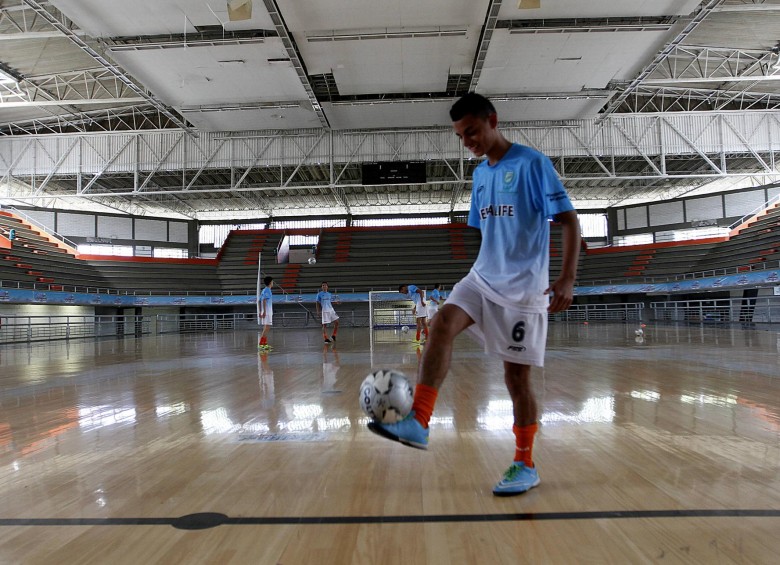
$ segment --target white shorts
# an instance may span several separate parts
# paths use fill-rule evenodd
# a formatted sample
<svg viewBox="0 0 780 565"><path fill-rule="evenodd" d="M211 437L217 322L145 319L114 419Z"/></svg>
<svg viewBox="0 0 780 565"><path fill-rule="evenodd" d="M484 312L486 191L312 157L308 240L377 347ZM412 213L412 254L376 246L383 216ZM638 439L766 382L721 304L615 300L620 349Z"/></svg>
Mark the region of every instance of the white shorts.
<svg viewBox="0 0 780 565"><path fill-rule="evenodd" d="M428 319L430 319L438 312L439 306L435 303L431 302L427 302L427 315Z"/></svg>
<svg viewBox="0 0 780 565"><path fill-rule="evenodd" d="M267 326L271 326L274 324L272 323L273 317L273 313L272 311L267 313L265 317L260 316L262 317L259 318L260 322L260 325Z"/></svg>
<svg viewBox="0 0 780 565"><path fill-rule="evenodd" d="M334 322L339 319L339 317L334 310L321 310L322 320L322 324L325 325Z"/></svg>
<svg viewBox="0 0 780 565"><path fill-rule="evenodd" d="M479 287L471 280L469 275L456 284L447 299L447 303L457 306L466 312L475 322L467 331L484 346L485 353L491 354L513 363L543 367L546 345L548 316L547 312L532 308L524 308L518 305L508 306L495 303L487 298Z"/></svg>

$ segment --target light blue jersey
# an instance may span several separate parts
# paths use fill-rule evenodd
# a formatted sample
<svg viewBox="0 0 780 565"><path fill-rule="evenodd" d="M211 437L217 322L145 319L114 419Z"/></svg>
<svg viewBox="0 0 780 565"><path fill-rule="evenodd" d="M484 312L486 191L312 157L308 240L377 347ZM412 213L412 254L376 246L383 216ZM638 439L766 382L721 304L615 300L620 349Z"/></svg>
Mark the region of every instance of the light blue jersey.
<svg viewBox="0 0 780 565"><path fill-rule="evenodd" d="M262 302L264 299L266 300L265 307L267 315L272 315L273 311L272 302L272 292L270 287L265 287L261 292L260 296L261 306L261 313L262 311Z"/></svg>
<svg viewBox="0 0 780 565"><path fill-rule="evenodd" d="M550 160L543 154L532 148L513 143L501 160L492 167L486 159L474 170L471 206L468 225L482 231L482 242L478 256L472 268L481 284L492 297L506 303L521 304L536 307L546 307L549 299L543 293L549 286L549 219L560 213L575 210Z"/></svg>
<svg viewBox="0 0 780 565"><path fill-rule="evenodd" d="M324 291L320 291L316 296L316 300L320 305L320 306L323 311L328 310L334 310L332 303L332 293Z"/></svg>
<svg viewBox="0 0 780 565"><path fill-rule="evenodd" d="M407 285L408 290L405 296L414 302L415 308L419 309L423 308L422 303L422 299L420 295L417 291L418 291L418 286L411 284Z"/></svg>
<svg viewBox="0 0 780 565"><path fill-rule="evenodd" d="M434 302L438 305L440 301L440 291L437 289L433 289L431 293L430 300Z"/></svg>

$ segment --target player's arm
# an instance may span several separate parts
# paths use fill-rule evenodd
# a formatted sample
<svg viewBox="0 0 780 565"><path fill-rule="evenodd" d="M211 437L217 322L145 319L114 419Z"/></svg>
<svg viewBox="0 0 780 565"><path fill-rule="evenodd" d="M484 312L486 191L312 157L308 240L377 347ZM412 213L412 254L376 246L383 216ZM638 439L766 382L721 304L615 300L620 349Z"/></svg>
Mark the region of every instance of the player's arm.
<svg viewBox="0 0 780 565"><path fill-rule="evenodd" d="M418 288L416 292L419 293L421 306L426 306L425 300L424 297L424 292L423 290Z"/></svg>
<svg viewBox="0 0 780 565"><path fill-rule="evenodd" d="M581 239L579 222L576 211L572 210L558 214L555 219L562 225L563 241L563 260L560 274L547 290L546 294L552 293L553 297L548 308L548 312L560 312L569 308L573 300L573 289L576 278Z"/></svg>
<svg viewBox="0 0 780 565"><path fill-rule="evenodd" d="M266 317L266 304L267 300L266 298L262 298L261 303L261 317Z"/></svg>
<svg viewBox="0 0 780 565"><path fill-rule="evenodd" d="M321 296L318 294L315 300L315 305L316 313L320 315Z"/></svg>

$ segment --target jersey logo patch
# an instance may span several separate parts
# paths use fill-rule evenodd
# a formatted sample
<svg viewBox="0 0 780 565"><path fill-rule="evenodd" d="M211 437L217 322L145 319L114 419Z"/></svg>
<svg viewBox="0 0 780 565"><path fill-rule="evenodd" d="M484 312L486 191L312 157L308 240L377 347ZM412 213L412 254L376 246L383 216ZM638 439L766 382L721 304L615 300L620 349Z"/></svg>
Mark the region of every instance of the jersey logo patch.
<svg viewBox="0 0 780 565"><path fill-rule="evenodd" d="M511 170L504 172L503 177L503 183L501 191L504 192L513 192L517 189L514 182L515 180L515 172Z"/></svg>

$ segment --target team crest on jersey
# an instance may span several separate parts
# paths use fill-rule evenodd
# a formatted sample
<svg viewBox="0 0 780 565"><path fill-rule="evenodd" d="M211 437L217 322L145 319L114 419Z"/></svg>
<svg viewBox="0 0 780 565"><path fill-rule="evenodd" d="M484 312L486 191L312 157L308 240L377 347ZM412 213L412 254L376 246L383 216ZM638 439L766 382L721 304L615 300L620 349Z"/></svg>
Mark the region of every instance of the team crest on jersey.
<svg viewBox="0 0 780 565"><path fill-rule="evenodd" d="M503 177L503 183L502 192L511 192L515 190L515 186L514 182L515 178L515 171L509 170L504 172Z"/></svg>

